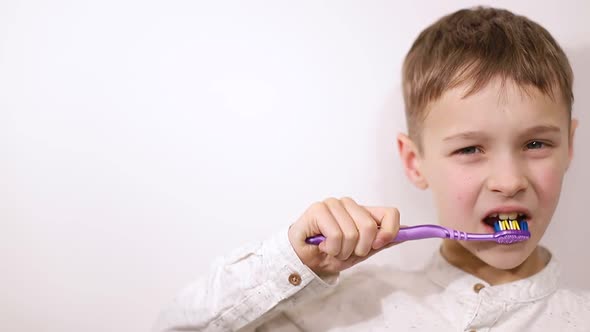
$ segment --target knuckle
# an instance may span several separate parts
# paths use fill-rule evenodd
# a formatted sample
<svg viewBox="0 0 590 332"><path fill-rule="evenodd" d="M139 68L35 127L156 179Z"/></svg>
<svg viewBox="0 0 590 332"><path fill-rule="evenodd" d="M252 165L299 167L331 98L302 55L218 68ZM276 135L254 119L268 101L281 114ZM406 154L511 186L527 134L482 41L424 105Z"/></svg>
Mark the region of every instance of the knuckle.
<svg viewBox="0 0 590 332"><path fill-rule="evenodd" d="M345 240L352 241L357 241L359 237L359 235L358 231L347 231L344 236Z"/></svg>
<svg viewBox="0 0 590 332"><path fill-rule="evenodd" d="M310 206L309 211L315 214L320 212L325 211L326 207L324 203L322 202L315 202Z"/></svg>
<svg viewBox="0 0 590 332"><path fill-rule="evenodd" d="M354 203L354 201L351 197L345 196L343 198L342 196L340 200L343 202L350 203Z"/></svg>
<svg viewBox="0 0 590 332"><path fill-rule="evenodd" d="M338 200L337 199L333 197L328 197L330 198L326 198L323 202L328 205L333 205L338 203Z"/></svg>

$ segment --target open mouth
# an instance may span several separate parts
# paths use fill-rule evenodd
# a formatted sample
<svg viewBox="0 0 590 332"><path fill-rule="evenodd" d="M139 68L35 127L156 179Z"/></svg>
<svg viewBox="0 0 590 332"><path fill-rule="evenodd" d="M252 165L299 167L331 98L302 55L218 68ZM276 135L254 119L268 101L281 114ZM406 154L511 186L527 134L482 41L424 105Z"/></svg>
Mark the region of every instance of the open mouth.
<svg viewBox="0 0 590 332"><path fill-rule="evenodd" d="M509 221L518 221L519 223L522 221L527 221L529 220L529 216L527 214L523 213L516 212L512 212L510 213L494 213L489 215L483 219L483 222L493 228L495 223L498 221L506 220Z"/></svg>

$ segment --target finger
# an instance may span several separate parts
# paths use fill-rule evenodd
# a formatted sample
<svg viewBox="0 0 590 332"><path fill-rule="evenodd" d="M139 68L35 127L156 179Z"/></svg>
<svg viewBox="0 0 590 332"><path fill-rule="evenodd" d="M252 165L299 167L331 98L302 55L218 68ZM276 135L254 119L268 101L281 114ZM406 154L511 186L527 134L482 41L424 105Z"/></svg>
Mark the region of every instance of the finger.
<svg viewBox="0 0 590 332"><path fill-rule="evenodd" d="M363 206L363 208L367 210L371 215L378 223L380 225L384 218L386 218L393 217L395 220L396 218L399 224L399 211L397 208L391 207L383 207L367 206Z"/></svg>
<svg viewBox="0 0 590 332"><path fill-rule="evenodd" d="M379 220L380 227L372 244L372 249L378 249L392 242L397 235L400 226L399 225L400 215L398 209L390 207L366 207L367 211L369 211L374 218Z"/></svg>
<svg viewBox="0 0 590 332"><path fill-rule="evenodd" d="M378 223L365 208L359 205L353 200L350 198L343 198L342 201L343 205L354 221L359 233L359 237L354 250L354 254L357 256L366 256L371 249L376 235L378 231Z"/></svg>
<svg viewBox="0 0 590 332"><path fill-rule="evenodd" d="M342 202L334 198L330 198L324 201L337 222L343 234L342 241L342 246L340 254L335 257L342 260L348 259L354 251L359 237L359 233L354 221L343 205Z"/></svg>
<svg viewBox="0 0 590 332"><path fill-rule="evenodd" d="M370 250L368 254L367 255L363 257L355 256L351 256L346 262L351 266L353 266L371 257L377 253L383 250L385 250L393 246L395 246L399 244L400 243L395 242L391 242L387 244L378 249L374 250Z"/></svg>
<svg viewBox="0 0 590 332"><path fill-rule="evenodd" d="M317 202L312 205L309 212L319 232L326 238L318 247L319 250L331 256L336 256L341 253L342 240L343 234L336 220L326 205L322 202Z"/></svg>

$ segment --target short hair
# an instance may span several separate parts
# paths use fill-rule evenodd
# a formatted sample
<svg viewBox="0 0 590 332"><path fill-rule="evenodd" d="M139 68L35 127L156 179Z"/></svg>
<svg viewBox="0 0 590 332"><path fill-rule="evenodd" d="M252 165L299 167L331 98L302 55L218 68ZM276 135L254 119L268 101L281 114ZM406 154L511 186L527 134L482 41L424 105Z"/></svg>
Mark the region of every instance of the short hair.
<svg viewBox="0 0 590 332"><path fill-rule="evenodd" d="M546 29L526 17L514 14L508 10L485 7L476 7L457 11L441 18L421 32L410 49L403 63L402 84L408 130L409 136L421 146L421 126L427 115L426 110L428 105L439 98L448 90L464 84L470 85L465 97L477 92L483 88L494 78L501 77L503 83L510 79L526 92L531 86L554 99L561 97L564 101L570 115L573 102L573 73L567 57L559 45Z"/></svg>

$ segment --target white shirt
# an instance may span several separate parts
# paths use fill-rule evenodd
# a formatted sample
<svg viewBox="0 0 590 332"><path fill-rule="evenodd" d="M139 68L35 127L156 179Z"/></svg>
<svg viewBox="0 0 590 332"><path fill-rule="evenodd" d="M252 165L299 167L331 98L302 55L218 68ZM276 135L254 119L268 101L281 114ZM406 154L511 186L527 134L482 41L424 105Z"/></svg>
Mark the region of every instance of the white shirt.
<svg viewBox="0 0 590 332"><path fill-rule="evenodd" d="M301 262L292 248L285 230L264 242L242 248L216 262L208 276L198 280L180 293L172 305L163 311L155 327L155 331L258 331L288 332L295 331L559 331L590 331L590 294L587 290L576 292L559 288L559 264L554 257L543 270L528 278L505 284L493 286L449 264L437 251L428 265L421 271L402 271L389 266L378 266L361 263L340 276L322 280Z"/></svg>

